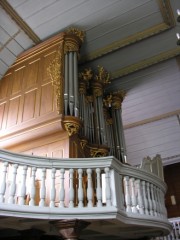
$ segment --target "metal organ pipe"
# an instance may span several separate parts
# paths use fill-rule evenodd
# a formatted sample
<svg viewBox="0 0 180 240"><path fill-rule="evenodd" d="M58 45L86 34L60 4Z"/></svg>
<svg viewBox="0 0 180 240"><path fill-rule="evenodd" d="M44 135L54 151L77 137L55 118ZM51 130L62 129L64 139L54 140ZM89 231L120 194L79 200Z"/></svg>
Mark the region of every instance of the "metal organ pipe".
<svg viewBox="0 0 180 240"><path fill-rule="evenodd" d="M69 52L69 105L70 115L73 116L74 108L74 80L73 82L74 71L73 56L73 52Z"/></svg>
<svg viewBox="0 0 180 240"><path fill-rule="evenodd" d="M73 71L74 76L73 78L74 82L74 85L73 83L74 89L74 100L75 104L74 109L74 113L75 117L78 117L79 115L79 107L78 92L78 74L77 65L78 67L77 62L77 53L75 52L73 52L73 58L74 68L73 66L74 72Z"/></svg>
<svg viewBox="0 0 180 240"><path fill-rule="evenodd" d="M64 111L65 115L68 115L68 105L69 89L69 77L68 62L68 53L66 53L65 56L65 76L64 83L65 81L64 86Z"/></svg>

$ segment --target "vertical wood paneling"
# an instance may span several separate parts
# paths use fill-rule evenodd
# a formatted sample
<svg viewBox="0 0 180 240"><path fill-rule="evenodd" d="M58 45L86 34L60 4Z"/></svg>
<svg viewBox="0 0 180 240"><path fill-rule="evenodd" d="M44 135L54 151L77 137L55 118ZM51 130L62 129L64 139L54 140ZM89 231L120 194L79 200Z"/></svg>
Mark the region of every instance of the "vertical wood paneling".
<svg viewBox="0 0 180 240"><path fill-rule="evenodd" d="M15 98L10 100L9 105L8 114L7 123L7 127L9 128L14 126L17 125L18 121L19 103L20 105L20 96L19 96Z"/></svg>
<svg viewBox="0 0 180 240"><path fill-rule="evenodd" d="M24 76L24 74L25 66L24 66L20 68L15 70L12 83L12 88L11 93L12 95L17 94L19 94L22 89L23 82Z"/></svg>
<svg viewBox="0 0 180 240"><path fill-rule="evenodd" d="M2 129L2 126L4 117L5 105L7 104L4 103L2 104L0 104L0 129Z"/></svg>
<svg viewBox="0 0 180 240"><path fill-rule="evenodd" d="M46 84L41 87L41 93L40 110L40 116L53 111L53 87L51 83L51 82L47 84Z"/></svg>
<svg viewBox="0 0 180 240"><path fill-rule="evenodd" d="M36 89L32 91L25 94L24 97L24 104L23 109L22 122L24 122L28 120L32 120L30 119L34 118L35 114L35 109L36 97L37 91Z"/></svg>
<svg viewBox="0 0 180 240"><path fill-rule="evenodd" d="M26 91L36 86L38 81L38 75L39 67L39 63L40 59L35 59L34 61L29 63L27 66L26 70L26 74L24 86L25 90Z"/></svg>
<svg viewBox="0 0 180 240"><path fill-rule="evenodd" d="M10 74L9 76L4 78L4 81L0 81L0 101L4 100L7 96L8 94L8 90L11 85L10 82L11 84L11 79Z"/></svg>

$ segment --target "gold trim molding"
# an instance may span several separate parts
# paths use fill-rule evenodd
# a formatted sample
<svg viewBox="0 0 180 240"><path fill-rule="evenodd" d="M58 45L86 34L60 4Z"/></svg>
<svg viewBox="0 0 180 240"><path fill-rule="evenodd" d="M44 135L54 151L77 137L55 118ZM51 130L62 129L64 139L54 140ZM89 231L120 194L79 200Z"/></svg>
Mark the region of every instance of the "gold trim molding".
<svg viewBox="0 0 180 240"><path fill-rule="evenodd" d="M170 28L170 26L165 23L161 23L157 25L147 29L141 32L139 32L128 37L114 42L106 46L88 54L81 57L80 62L80 64L82 64L86 62L94 60L105 55L114 51L118 49L120 49L131 44L138 42L149 37L157 34L166 30Z"/></svg>
<svg viewBox="0 0 180 240"><path fill-rule="evenodd" d="M4 9L18 25L28 36L33 42L37 44L41 42L41 40L34 32L23 20L19 15L11 6L7 1L8 0L0 0L0 4Z"/></svg>
<svg viewBox="0 0 180 240"><path fill-rule="evenodd" d="M173 12L171 7L170 0L157 0L158 5L163 18L164 22L151 27L145 30L132 35L120 40L114 42L102 48L81 57L80 62L81 63L83 63L94 60L107 54L116 50L124 47L152 36L171 28L171 27L175 26L176 22L174 18Z"/></svg>
<svg viewBox="0 0 180 240"><path fill-rule="evenodd" d="M146 59L134 64L128 66L120 69L116 71L111 74L111 80L124 76L137 71L145 68L150 66L161 62L168 59L178 56L180 53L180 48L176 48L171 50L170 50L166 52L161 53L150 58Z"/></svg>

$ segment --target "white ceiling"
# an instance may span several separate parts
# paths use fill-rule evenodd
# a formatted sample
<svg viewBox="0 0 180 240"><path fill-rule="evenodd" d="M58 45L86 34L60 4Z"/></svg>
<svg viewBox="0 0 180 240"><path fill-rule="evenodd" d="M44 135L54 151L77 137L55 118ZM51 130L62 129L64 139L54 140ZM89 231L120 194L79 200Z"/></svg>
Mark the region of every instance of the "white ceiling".
<svg viewBox="0 0 180 240"><path fill-rule="evenodd" d="M8 68L15 60L17 56L25 50L54 35L65 30L71 26L78 27L86 32L86 36L81 53L81 63L85 63L89 60L96 59L92 62L92 66L103 65L107 70L111 72L113 79L121 75L122 68L152 57L162 53L176 49L176 32L180 32L180 26L178 26L176 21L177 15L176 11L180 4L178 0L132 0L64 0L0 0L0 15L0 78L4 75ZM174 20L168 5L170 1L172 10L174 16ZM127 48L122 48L126 45L131 45ZM101 59L96 57L103 56ZM180 53L179 49L176 54ZM151 48L147 47L151 44Z"/></svg>

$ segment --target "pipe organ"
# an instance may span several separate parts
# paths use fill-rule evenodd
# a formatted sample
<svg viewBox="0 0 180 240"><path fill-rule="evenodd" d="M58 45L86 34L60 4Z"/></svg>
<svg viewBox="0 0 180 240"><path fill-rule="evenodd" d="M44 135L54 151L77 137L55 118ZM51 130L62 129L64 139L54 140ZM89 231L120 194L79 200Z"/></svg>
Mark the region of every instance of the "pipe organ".
<svg viewBox="0 0 180 240"><path fill-rule="evenodd" d="M78 59L80 46L84 37L83 33L75 29L70 29L68 33L75 35L77 37L67 37L64 46L60 46L57 56L49 66L48 71L52 78L52 82L56 88L57 94L57 102L58 112L62 117L62 126L68 133L70 138L74 135L78 136L76 140L79 142L85 157L89 156L94 157L113 155L118 158L121 162L125 162L125 157L126 153L121 114L121 104L125 94L121 91L109 94L105 93L105 86L110 83L110 75L102 66L98 66L95 72L91 68L87 68L80 72L78 72Z"/></svg>
<svg viewBox="0 0 180 240"><path fill-rule="evenodd" d="M121 104L125 95L122 91L111 93L105 91L106 87L110 82L110 74L101 66L97 66L97 69L86 68L79 73L78 60L80 56L80 48L83 42L85 33L75 28L71 28L65 32L61 33L23 53L9 70L4 78L2 79L1 84L8 91L0 92L0 109L1 113L0 120L0 147L13 151L46 156L67 157L95 157L113 155L124 163L126 154L121 115ZM51 144L56 149L52 150ZM49 154L46 149L49 149Z"/></svg>

